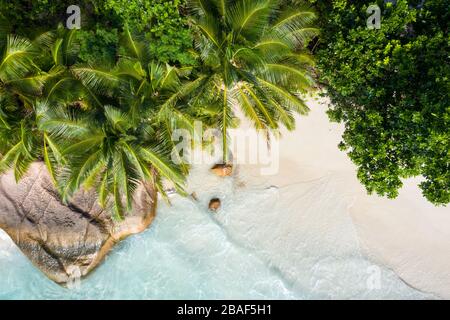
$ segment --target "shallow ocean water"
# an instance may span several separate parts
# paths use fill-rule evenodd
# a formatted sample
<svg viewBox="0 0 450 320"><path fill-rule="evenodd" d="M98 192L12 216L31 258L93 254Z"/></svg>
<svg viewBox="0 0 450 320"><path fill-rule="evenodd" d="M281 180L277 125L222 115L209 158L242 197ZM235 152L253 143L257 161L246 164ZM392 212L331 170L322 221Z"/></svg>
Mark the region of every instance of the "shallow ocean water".
<svg viewBox="0 0 450 320"><path fill-rule="evenodd" d="M189 183L191 191L196 191L199 201L175 196L171 198L172 206L160 201L157 218L149 229L120 243L108 256L98 269L71 289L62 287L49 280L29 262L4 233L0 230L0 299L316 299L363 299L398 298L421 299L433 297L408 286L391 271L369 260L362 255L352 223L341 204L333 200L333 181L326 176L308 183L306 188L301 187L301 182L281 188L270 188L266 185L257 183L244 185L234 178L221 179L210 174L203 168L194 168ZM212 213L207 210L208 201L213 197L221 198L223 206L218 213ZM375 273L376 286L369 286ZM245 173L241 173L240 181L246 181Z"/></svg>

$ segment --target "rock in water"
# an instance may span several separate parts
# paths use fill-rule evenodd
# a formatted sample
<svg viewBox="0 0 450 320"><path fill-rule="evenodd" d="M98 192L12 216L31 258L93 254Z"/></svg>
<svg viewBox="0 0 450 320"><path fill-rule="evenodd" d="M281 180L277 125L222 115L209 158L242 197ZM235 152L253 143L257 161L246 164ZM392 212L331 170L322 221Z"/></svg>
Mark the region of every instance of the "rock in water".
<svg viewBox="0 0 450 320"><path fill-rule="evenodd" d="M209 207L210 210L215 212L220 208L221 204L221 203L220 199L216 198L214 198L210 200Z"/></svg>
<svg viewBox="0 0 450 320"><path fill-rule="evenodd" d="M98 205L97 197L94 191L79 191L67 205L62 203L44 164L37 162L31 166L26 176L17 185L12 171L0 176L0 228L4 229L12 239L30 260L51 279L58 283L64 284L75 278L86 275L96 267L115 244L126 237L143 231L150 225L155 216L157 200L157 194L151 186L141 185L136 192L133 209L122 222L113 222L110 214Z"/></svg>
<svg viewBox="0 0 450 320"><path fill-rule="evenodd" d="M211 169L212 172L221 177L229 176L231 175L233 170L233 166L229 164L215 164Z"/></svg>

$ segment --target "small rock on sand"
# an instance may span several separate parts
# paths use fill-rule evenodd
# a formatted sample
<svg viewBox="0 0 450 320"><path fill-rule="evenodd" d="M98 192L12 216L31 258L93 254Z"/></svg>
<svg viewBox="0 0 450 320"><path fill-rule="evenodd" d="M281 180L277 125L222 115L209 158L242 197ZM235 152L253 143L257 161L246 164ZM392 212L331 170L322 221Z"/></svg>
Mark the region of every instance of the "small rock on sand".
<svg viewBox="0 0 450 320"><path fill-rule="evenodd" d="M215 164L211 169L212 172L221 177L231 176L233 170L233 166L229 164Z"/></svg>
<svg viewBox="0 0 450 320"><path fill-rule="evenodd" d="M217 198L214 198L210 200L209 207L210 210L216 212L221 206L221 200Z"/></svg>

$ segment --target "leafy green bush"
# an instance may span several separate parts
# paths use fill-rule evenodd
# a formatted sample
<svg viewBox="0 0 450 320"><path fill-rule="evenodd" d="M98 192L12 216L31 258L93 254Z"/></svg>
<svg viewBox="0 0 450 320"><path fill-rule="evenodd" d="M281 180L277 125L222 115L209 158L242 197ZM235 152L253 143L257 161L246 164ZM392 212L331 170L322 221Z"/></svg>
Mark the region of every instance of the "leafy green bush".
<svg viewBox="0 0 450 320"><path fill-rule="evenodd" d="M378 1L382 14L381 30L369 30L366 26L366 8L375 1L336 0L328 3L314 1L322 16L322 34L317 53L317 63L320 70L320 79L326 88L332 104L329 113L331 119L346 124L341 147L358 167L358 177L368 191L391 197L397 196L403 178L422 175L425 179L420 185L426 198L436 204L450 203L450 41L447 24L450 20L450 2L437 0L419 1L398 0L396 5Z"/></svg>
<svg viewBox="0 0 450 320"><path fill-rule="evenodd" d="M150 50L152 55L162 62L177 62L183 64L190 64L194 62L193 58L189 51L192 47L192 38L189 31L186 18L181 16L179 12L179 7L184 4L183 0L115 0L101 1L101 7L104 12L110 11L114 15L121 25L128 25L130 29L138 33L144 34L146 39L150 42Z"/></svg>
<svg viewBox="0 0 450 320"><path fill-rule="evenodd" d="M98 26L95 30L87 31L82 29L76 32L76 37L80 45L79 55L79 59L84 62L87 62L91 64L103 63L107 63L115 60L117 55L117 50L119 38L118 29L107 30Z"/></svg>
<svg viewBox="0 0 450 320"><path fill-rule="evenodd" d="M132 32L138 34L150 42L151 55L161 61L179 64L191 64L195 61L189 51L192 47L192 39L188 28L186 19L180 15L179 10L184 1L180 0L79 0L76 4L80 6L82 15L81 21L82 25L81 30L77 35L81 46L79 60L93 64L99 61L108 61L112 63L117 59L119 44L119 35L123 30L127 24ZM69 4L63 1L41 0L0 0L0 12L9 27L6 33L13 33L32 38L47 30L55 29L59 24L65 25L68 15L66 11Z"/></svg>

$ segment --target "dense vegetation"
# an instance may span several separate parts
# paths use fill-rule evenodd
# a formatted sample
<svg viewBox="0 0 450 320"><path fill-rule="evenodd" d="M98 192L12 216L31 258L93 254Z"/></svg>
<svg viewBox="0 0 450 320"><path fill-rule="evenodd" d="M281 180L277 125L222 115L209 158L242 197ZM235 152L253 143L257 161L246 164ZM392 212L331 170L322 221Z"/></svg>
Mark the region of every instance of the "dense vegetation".
<svg viewBox="0 0 450 320"><path fill-rule="evenodd" d="M424 180L420 185L426 198L436 204L450 203L450 39L448 34L449 2L436 0L418 1L397 0L395 5L384 1L318 0L81 0L81 30L65 30L67 4L63 1L41 0L0 0L0 173L12 168L18 180L25 174L30 163L36 160L45 161L59 191L65 201L81 187L96 188L101 204L111 203L118 218L129 208L134 190L139 182L152 182L163 195L162 179L169 179L183 193L183 179L189 168L185 164L175 165L170 160L172 130L183 128L192 131L194 120L201 120L204 125L222 129L223 163L228 161L228 129L236 125L236 107L260 129L267 129L277 133L280 127L295 128L294 114L308 111L301 95L312 88L313 52L317 66L317 77L331 101L329 115L332 120L344 123L345 131L340 146L358 167L358 177L370 192L395 198L404 178L423 175ZM367 29L367 7L377 2L382 11L381 30ZM321 18L315 23L317 12Z"/></svg>
<svg viewBox="0 0 450 320"><path fill-rule="evenodd" d="M305 114L308 109L300 95L311 90L313 81L310 75L312 59L305 49L305 45L318 33L318 29L312 25L317 15L309 8L284 8L280 11L280 1L254 0L237 1L233 6L226 5L225 1L210 2L194 1L190 3L191 20L195 42L195 47L202 62L198 71L205 93L199 97L201 104L215 110L218 116L216 126L222 130L223 162L228 163L228 147L227 129L233 126L236 119L234 107L238 106L245 116L251 120L257 129L271 130L277 133L281 124L291 131L295 126L294 113Z"/></svg>
<svg viewBox="0 0 450 320"><path fill-rule="evenodd" d="M173 64L193 64L194 60L190 51L192 47L192 39L188 29L186 17L181 16L179 8L184 5L184 0L80 0L75 3L81 10L81 29L75 35L78 41L80 48L78 57L80 62L97 63L114 63L119 55L120 41L120 36L126 25L134 32L138 34L149 43L149 50L153 58L163 62L169 62ZM3 15L3 24L9 33L33 38L44 32L54 29L60 24L65 24L68 15L66 11L69 3L65 1L51 0L0 0L0 20Z"/></svg>
<svg viewBox="0 0 450 320"><path fill-rule="evenodd" d="M424 179L420 186L426 199L436 204L450 203L450 39L448 31L450 18L450 2L438 0L416 1L400 0L393 4L382 1L353 1L347 0L313 1L320 12L322 33L320 41L316 48L317 63L320 74L320 80L326 89L326 95L331 98L330 119L345 123L345 132L340 146L358 167L358 177L368 191L391 197L396 196L404 178L422 175ZM381 30L370 30L366 28L367 7L377 2L382 11Z"/></svg>
<svg viewBox="0 0 450 320"><path fill-rule="evenodd" d="M306 108L299 95L311 86L310 70L311 58L303 53L310 38L318 31L310 26L315 16L310 10L292 10L284 1L268 0L211 1L193 0L182 6L176 1L102 1L86 0L81 2L83 15L81 31L64 29L66 7L60 1L0 1L3 24L0 30L0 173L12 169L17 180L23 177L32 161L43 160L63 200L68 200L80 187L95 188L102 206L111 205L115 216L121 218L132 204L133 193L139 183L151 183L164 195L162 180L167 179L182 193L187 166L174 164L169 158L174 146L170 135L178 127L192 131L194 120L201 119L204 125L222 128L225 142L228 128L235 120L231 105L239 106L258 128L278 129L281 124L293 129L293 112L305 112ZM180 9L190 14L181 18ZM225 161L228 149L224 141Z"/></svg>

